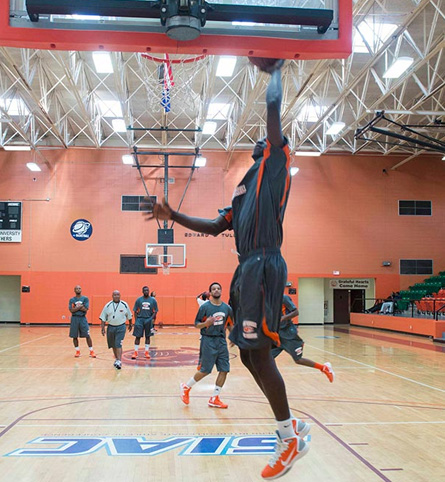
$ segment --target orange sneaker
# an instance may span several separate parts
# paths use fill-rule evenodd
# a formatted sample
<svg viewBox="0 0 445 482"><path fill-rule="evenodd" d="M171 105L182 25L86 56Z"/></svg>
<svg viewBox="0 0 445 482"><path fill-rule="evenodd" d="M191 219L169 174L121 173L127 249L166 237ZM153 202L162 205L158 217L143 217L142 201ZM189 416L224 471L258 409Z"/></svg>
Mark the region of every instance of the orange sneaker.
<svg viewBox="0 0 445 482"><path fill-rule="evenodd" d="M145 357L146 359L150 359L151 358L149 352L147 351L145 351Z"/></svg>
<svg viewBox="0 0 445 482"><path fill-rule="evenodd" d="M182 383L180 384L181 392L181 400L182 400L184 404L188 405L189 403L189 393L191 389L191 387L188 387L186 384Z"/></svg>
<svg viewBox="0 0 445 482"><path fill-rule="evenodd" d="M214 396L209 399L208 404L209 407L213 407L217 408L226 409L228 408L228 405L223 403L219 398L219 396Z"/></svg>
<svg viewBox="0 0 445 482"><path fill-rule="evenodd" d="M91 349L89 356L93 358L96 358L96 355L94 351L92 350Z"/></svg>
<svg viewBox="0 0 445 482"><path fill-rule="evenodd" d="M78 349L75 354L76 359L77 358L80 357L80 352Z"/></svg>
<svg viewBox="0 0 445 482"><path fill-rule="evenodd" d="M282 440L277 430L277 443L275 447L275 452L269 461L268 465L263 470L261 475L265 479L271 480L282 476L288 472L296 461L307 453L309 449L309 445L301 438L297 436L284 439Z"/></svg>
<svg viewBox="0 0 445 482"><path fill-rule="evenodd" d="M294 418L293 420L292 418L292 423L295 434L301 438L303 438L307 436L311 428L311 425L299 419Z"/></svg>
<svg viewBox="0 0 445 482"><path fill-rule="evenodd" d="M138 355L138 352L136 351L134 351L133 355L132 353L131 359L137 359Z"/></svg>
<svg viewBox="0 0 445 482"><path fill-rule="evenodd" d="M332 367L331 363L328 362L324 364L322 370L321 370L327 377L332 384L334 382L335 374L332 368Z"/></svg>

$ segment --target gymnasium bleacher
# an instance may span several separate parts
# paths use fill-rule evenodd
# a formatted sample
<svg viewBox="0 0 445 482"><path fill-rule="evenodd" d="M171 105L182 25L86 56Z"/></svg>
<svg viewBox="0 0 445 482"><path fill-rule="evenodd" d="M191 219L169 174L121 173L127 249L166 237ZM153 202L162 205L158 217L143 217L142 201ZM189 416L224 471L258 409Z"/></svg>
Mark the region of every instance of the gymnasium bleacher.
<svg viewBox="0 0 445 482"><path fill-rule="evenodd" d="M436 315L437 318L441 317L445 317L445 271L441 271L438 275L427 278L421 283L410 286L408 290L400 291L401 299L397 300L396 305L396 310L402 313L410 308L412 302L413 303L419 315Z"/></svg>

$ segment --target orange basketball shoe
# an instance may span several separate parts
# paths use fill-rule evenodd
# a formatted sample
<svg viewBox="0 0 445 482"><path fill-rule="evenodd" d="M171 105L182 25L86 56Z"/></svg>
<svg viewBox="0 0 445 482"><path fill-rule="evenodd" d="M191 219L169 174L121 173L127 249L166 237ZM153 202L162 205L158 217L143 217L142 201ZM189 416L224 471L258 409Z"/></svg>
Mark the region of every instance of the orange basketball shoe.
<svg viewBox="0 0 445 482"><path fill-rule="evenodd" d="M228 405L223 403L219 398L219 396L214 396L210 398L208 402L208 406L211 407L225 409L229 408L228 407Z"/></svg>
<svg viewBox="0 0 445 482"><path fill-rule="evenodd" d="M136 351L134 351L133 355L132 353L131 359L137 359L138 355L138 352Z"/></svg>
<svg viewBox="0 0 445 482"><path fill-rule="evenodd" d="M331 363L327 362L323 365L322 371L327 377L332 384L334 382L335 374L332 368L332 367Z"/></svg>
<svg viewBox="0 0 445 482"><path fill-rule="evenodd" d="M93 358L96 358L96 355L94 351L92 350L90 350L89 356Z"/></svg>
<svg viewBox="0 0 445 482"><path fill-rule="evenodd" d="M292 423L295 434L301 438L303 438L307 436L311 428L311 425L299 419L294 418L293 420L292 418Z"/></svg>
<svg viewBox="0 0 445 482"><path fill-rule="evenodd" d="M309 451L309 445L301 438L297 436L284 439L281 438L277 430L277 443L275 447L275 452L269 461L268 465L263 470L261 475L265 479L272 480L280 477L287 473L298 459L303 457Z"/></svg>
<svg viewBox="0 0 445 482"><path fill-rule="evenodd" d="M151 358L149 352L147 351L145 351L145 357L146 359L150 359Z"/></svg>
<svg viewBox="0 0 445 482"><path fill-rule="evenodd" d="M80 352L78 349L75 353L75 357L77 358L80 357Z"/></svg>
<svg viewBox="0 0 445 482"><path fill-rule="evenodd" d="M182 400L184 404L188 405L189 403L189 393L191 389L191 387L188 387L186 384L182 383L180 384L181 392L181 400Z"/></svg>

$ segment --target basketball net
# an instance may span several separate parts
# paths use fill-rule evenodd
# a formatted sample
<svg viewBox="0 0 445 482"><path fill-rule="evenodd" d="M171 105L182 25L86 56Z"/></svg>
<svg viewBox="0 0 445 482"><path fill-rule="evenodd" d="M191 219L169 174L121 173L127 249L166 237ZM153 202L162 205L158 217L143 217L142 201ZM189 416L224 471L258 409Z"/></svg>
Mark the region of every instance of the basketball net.
<svg viewBox="0 0 445 482"><path fill-rule="evenodd" d="M164 263L162 263L163 276L164 275L169 275L170 273L170 263L166 262Z"/></svg>

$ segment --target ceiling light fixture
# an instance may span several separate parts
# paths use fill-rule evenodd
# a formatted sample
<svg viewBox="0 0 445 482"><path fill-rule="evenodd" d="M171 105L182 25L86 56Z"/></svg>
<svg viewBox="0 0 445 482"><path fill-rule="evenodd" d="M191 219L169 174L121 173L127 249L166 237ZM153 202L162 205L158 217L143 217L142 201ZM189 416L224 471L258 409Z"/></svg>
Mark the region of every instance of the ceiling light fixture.
<svg viewBox="0 0 445 482"><path fill-rule="evenodd" d="M127 131L126 125L124 119L120 119L118 118L112 120L112 125L115 132L117 132L122 133Z"/></svg>
<svg viewBox="0 0 445 482"><path fill-rule="evenodd" d="M123 164L130 165L132 165L134 160L133 157L133 155L127 154L122 156L122 160Z"/></svg>
<svg viewBox="0 0 445 482"><path fill-rule="evenodd" d="M194 163L194 167L204 167L206 164L207 159L204 157L199 156L199 157L196 158Z"/></svg>
<svg viewBox="0 0 445 482"><path fill-rule="evenodd" d="M30 151L31 149L31 147L26 145L6 145L2 148L6 151Z"/></svg>
<svg viewBox="0 0 445 482"><path fill-rule="evenodd" d="M384 78L388 78L393 79L398 78L414 63L414 59L410 57L399 57L386 71L383 75Z"/></svg>
<svg viewBox="0 0 445 482"><path fill-rule="evenodd" d="M233 74L236 65L237 59L237 57L231 56L221 56L218 65L216 73L216 76L221 77L231 77Z"/></svg>
<svg viewBox="0 0 445 482"><path fill-rule="evenodd" d="M321 152L317 151L296 151L292 154L296 156L311 157L317 157L321 156Z"/></svg>
<svg viewBox="0 0 445 482"><path fill-rule="evenodd" d="M28 169L34 172L38 172L42 170L41 169L38 164L34 163L35 162L30 162L26 164L26 165Z"/></svg>
<svg viewBox="0 0 445 482"><path fill-rule="evenodd" d="M336 135L342 131L346 125L344 122L334 122L329 128L326 133L328 135Z"/></svg>
<svg viewBox="0 0 445 482"><path fill-rule="evenodd" d="M102 74L106 74L114 72L110 54L109 52L99 51L101 52L93 52L92 55L95 67L97 73Z"/></svg>
<svg viewBox="0 0 445 482"><path fill-rule="evenodd" d="M208 121L204 124L202 132L203 135L213 135L216 131L217 127L217 123L216 122Z"/></svg>

